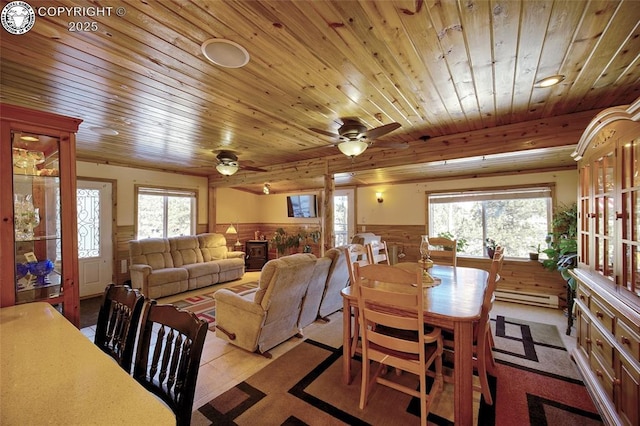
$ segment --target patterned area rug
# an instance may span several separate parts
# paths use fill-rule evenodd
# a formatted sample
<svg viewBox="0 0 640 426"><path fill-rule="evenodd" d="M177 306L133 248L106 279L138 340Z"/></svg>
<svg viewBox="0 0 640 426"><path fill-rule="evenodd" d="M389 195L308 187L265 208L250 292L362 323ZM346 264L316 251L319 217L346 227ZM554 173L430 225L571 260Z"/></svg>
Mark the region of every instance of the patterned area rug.
<svg viewBox="0 0 640 426"><path fill-rule="evenodd" d="M187 297L171 303L182 309L190 311L194 313L200 318L208 322L210 330L215 330L215 308L216 302L214 296L215 292L221 288L218 288L214 291L196 296ZM250 282L248 283L240 284L226 288L238 294L245 294L256 291L259 282Z"/></svg>
<svg viewBox="0 0 640 426"><path fill-rule="evenodd" d="M306 340L271 363L253 376L199 408L193 415L192 425L226 424L231 425L390 425L419 423L419 403L417 399L383 386L377 386L366 408L362 411L358 408L360 385L360 358L356 357L352 364L356 375L351 385L343 385L341 380L342 350L335 344L326 344L340 339ZM544 352L551 348L555 355L538 356L538 362L553 362L569 356L560 339L553 340L553 328L558 334L557 327L498 317L493 323L505 328L504 337L496 337L497 353L511 352L514 359L508 362L500 360L489 382L495 403L491 406L485 404L478 392L474 394L474 423L478 425L504 425L508 424L529 425L559 424L566 425L591 425L602 424L583 384L570 375L547 371L546 367L533 368L533 353ZM433 403L428 421L436 425L452 425L453 389L449 384ZM417 383L417 378L403 373L400 380ZM341 332L341 328L331 327L329 322L327 332ZM527 353L527 361L519 361L521 353ZM515 342L519 340L521 349L517 350Z"/></svg>

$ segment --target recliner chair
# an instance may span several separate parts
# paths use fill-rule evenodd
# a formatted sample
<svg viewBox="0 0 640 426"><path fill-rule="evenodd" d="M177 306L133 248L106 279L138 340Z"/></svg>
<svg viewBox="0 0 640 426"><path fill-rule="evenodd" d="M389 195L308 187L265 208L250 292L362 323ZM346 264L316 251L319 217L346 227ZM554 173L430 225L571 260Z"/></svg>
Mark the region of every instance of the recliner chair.
<svg viewBox="0 0 640 426"><path fill-rule="evenodd" d="M244 349L253 352L257 352L267 357L272 357L267 351L299 333L298 322L304 297L316 265L317 258L313 254L301 253L270 260L266 263L261 271L258 290L254 293L243 296L226 289L219 290L215 293L216 305L216 336Z"/></svg>

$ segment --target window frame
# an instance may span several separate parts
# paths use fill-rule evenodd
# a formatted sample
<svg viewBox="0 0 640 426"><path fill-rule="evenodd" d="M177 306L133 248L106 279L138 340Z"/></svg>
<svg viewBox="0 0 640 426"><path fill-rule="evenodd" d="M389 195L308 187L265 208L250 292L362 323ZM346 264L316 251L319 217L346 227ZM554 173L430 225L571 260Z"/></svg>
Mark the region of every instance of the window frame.
<svg viewBox="0 0 640 426"><path fill-rule="evenodd" d="M198 218L199 190L196 188L189 188L165 186L140 184L134 184L134 237L138 240L138 200L140 194L157 195L164 194L165 199L164 204L165 212L167 208L166 197L170 196L174 194L177 196L192 198L191 225L190 229L191 235L195 235L197 231ZM167 238L166 234L167 230L168 217L165 213L163 225L163 238Z"/></svg>
<svg viewBox="0 0 640 426"><path fill-rule="evenodd" d="M544 189L549 191L550 195L550 201L547 210L547 232L552 233L552 223L553 215L557 205L556 186L555 182L540 183L490 187L484 187L457 189L454 188L430 191L425 191L425 231L427 235L431 235L430 206L431 208L430 196L441 194L462 194L485 193L497 193L511 191L520 191L538 189ZM508 256L517 259L529 259L522 256ZM464 254L461 256L478 258L483 257ZM513 199L521 199L523 198L510 197ZM482 225L486 229L486 223Z"/></svg>

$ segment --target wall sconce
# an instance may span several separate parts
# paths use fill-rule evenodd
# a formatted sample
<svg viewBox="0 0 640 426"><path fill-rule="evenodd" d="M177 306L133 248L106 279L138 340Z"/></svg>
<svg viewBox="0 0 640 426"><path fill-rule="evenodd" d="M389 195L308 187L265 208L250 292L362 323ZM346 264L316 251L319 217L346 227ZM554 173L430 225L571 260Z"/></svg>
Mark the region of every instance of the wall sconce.
<svg viewBox="0 0 640 426"><path fill-rule="evenodd" d="M269 195L270 193L270 185L269 183L265 183L263 186L263 192L265 195Z"/></svg>
<svg viewBox="0 0 640 426"><path fill-rule="evenodd" d="M383 203L383 194L381 192L377 192L376 194L377 202L379 203Z"/></svg>

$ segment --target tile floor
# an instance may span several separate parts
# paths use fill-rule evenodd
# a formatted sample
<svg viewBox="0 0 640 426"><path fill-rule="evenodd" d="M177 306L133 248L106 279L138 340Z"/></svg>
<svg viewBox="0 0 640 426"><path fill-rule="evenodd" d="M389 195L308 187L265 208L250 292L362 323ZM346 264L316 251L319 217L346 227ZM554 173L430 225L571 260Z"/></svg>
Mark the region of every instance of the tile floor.
<svg viewBox="0 0 640 426"><path fill-rule="evenodd" d="M301 343L302 339L294 337L272 349L272 359L268 359L260 355L242 350L216 337L214 332L208 331L201 360L194 402L194 410L252 375L281 355ZM561 310L496 301L491 316L499 315L557 325L566 347L570 350L575 346L575 326L570 337L565 335L567 319ZM341 327L342 319L342 314L340 310L331 316L331 322L325 323L317 321L304 329L305 337L313 338L314 334L322 332L324 327L337 326ZM226 285L236 285L242 282L257 281L260 272L247 272L241 281L234 281ZM160 303L168 303L205 290L196 291L166 298L159 300ZM93 340L95 332L95 326L82 329L83 334Z"/></svg>

